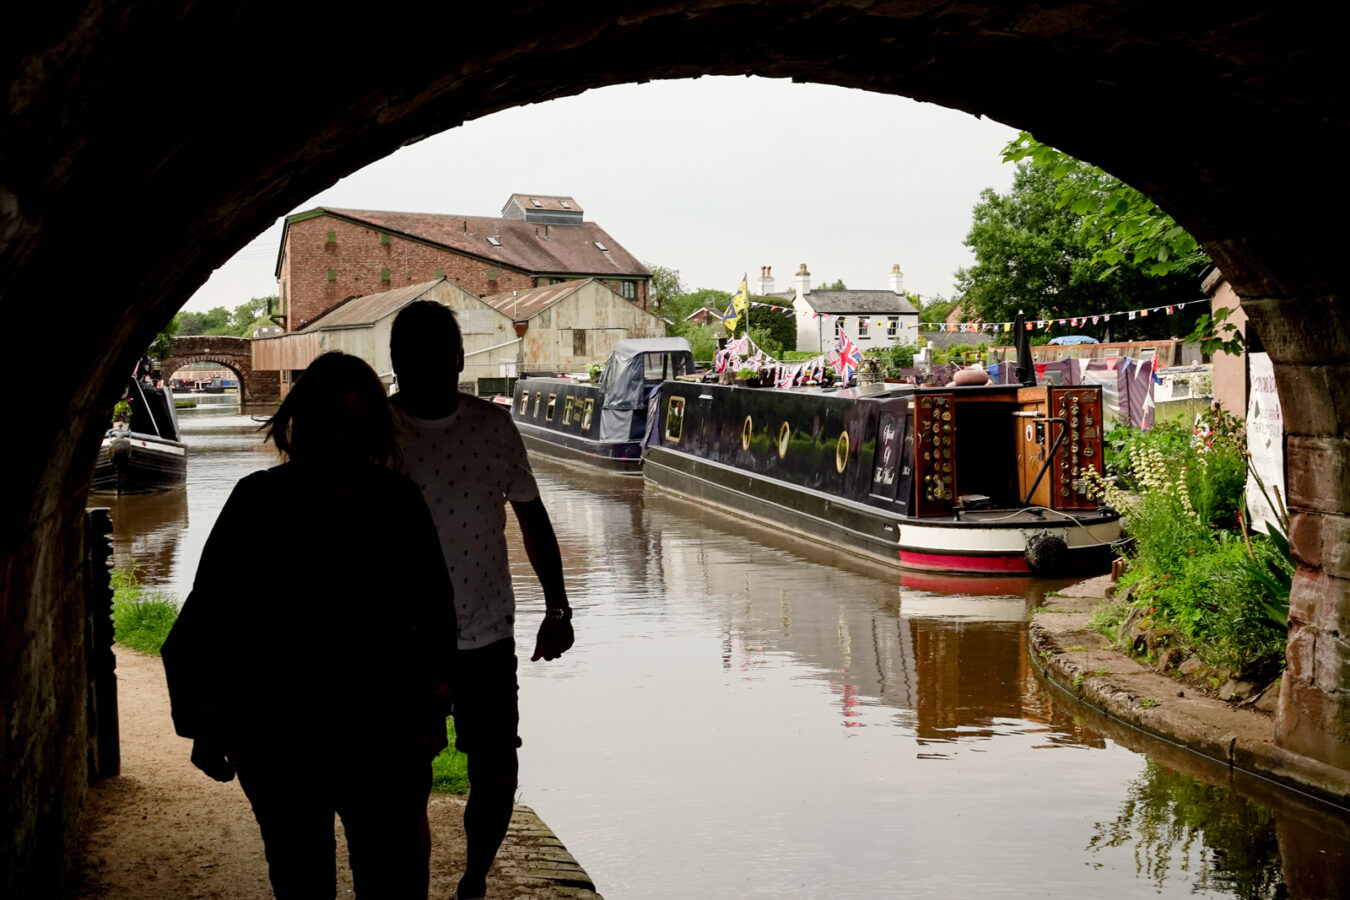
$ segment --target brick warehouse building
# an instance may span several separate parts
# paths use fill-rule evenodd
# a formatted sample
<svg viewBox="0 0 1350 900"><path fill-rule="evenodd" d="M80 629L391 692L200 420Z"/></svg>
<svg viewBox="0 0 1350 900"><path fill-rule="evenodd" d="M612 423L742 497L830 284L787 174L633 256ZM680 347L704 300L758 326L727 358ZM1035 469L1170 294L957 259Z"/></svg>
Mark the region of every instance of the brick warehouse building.
<svg viewBox="0 0 1350 900"><path fill-rule="evenodd" d="M582 208L570 197L513 193L498 217L371 211L320 207L286 217L276 270L280 303L278 318L287 331L299 329L344 300L445 277L479 297L514 290L524 290L574 279L594 278L644 310L648 308L650 272L594 222L584 221Z"/></svg>

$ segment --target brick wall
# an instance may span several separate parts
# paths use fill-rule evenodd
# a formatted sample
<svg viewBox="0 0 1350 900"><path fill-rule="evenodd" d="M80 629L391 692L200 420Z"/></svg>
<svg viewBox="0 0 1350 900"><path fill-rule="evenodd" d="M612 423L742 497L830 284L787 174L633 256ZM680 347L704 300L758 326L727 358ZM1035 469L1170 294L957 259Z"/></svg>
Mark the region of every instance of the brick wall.
<svg viewBox="0 0 1350 900"><path fill-rule="evenodd" d="M533 275L390 234L386 243L381 230L324 215L290 224L280 281L285 285L289 331L303 327L335 304L351 296L362 296L437 278L443 275L477 296L509 290L535 287Z"/></svg>

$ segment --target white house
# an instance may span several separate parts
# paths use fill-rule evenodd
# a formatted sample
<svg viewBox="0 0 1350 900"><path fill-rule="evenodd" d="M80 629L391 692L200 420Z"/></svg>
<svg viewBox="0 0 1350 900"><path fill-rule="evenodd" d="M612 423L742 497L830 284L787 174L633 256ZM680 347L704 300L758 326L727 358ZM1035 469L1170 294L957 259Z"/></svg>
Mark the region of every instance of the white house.
<svg viewBox="0 0 1350 900"><path fill-rule="evenodd" d="M796 275L792 301L797 321L797 350L824 351L833 348L838 333L842 330L864 350L889 347L897 344L917 346L919 311L904 297L903 276L898 265L892 266L887 290L811 290L809 271L803 262ZM761 281L761 293L772 293L772 280L766 269Z"/></svg>

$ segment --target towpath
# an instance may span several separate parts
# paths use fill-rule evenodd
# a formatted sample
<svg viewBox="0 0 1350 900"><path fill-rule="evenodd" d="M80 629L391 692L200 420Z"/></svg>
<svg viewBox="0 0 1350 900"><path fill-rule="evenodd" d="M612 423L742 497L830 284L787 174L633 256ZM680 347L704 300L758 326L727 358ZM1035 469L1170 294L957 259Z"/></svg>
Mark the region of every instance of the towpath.
<svg viewBox="0 0 1350 900"><path fill-rule="evenodd" d="M174 735L161 659L117 648L122 772L91 787L83 844L68 897L96 898L264 900L271 897L261 839L250 808L237 782L222 785L205 777L188 763L190 744ZM550 900L587 900L597 897L590 878L543 822L528 807L517 806L507 839L489 877L490 897ZM461 797L432 794L429 812L433 839L431 897L451 897L464 857ZM339 896L351 896L350 872L345 865L346 851L339 824Z"/></svg>
<svg viewBox="0 0 1350 900"><path fill-rule="evenodd" d="M1035 613L1028 632L1032 658L1055 685L1119 721L1223 763L1236 772L1254 775L1344 807L1350 807L1350 773L1285 750L1276 744L1273 702L1245 707L1213 698L1114 649L1107 639L1088 625L1093 613L1105 600L1112 584L1105 575L1056 592Z"/></svg>

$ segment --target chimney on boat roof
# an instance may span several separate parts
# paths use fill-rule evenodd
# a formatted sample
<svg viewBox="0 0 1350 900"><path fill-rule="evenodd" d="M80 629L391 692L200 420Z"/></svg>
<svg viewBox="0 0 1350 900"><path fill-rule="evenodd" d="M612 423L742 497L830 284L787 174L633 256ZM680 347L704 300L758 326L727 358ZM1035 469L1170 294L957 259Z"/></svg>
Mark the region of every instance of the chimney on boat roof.
<svg viewBox="0 0 1350 900"><path fill-rule="evenodd" d="M761 295L767 295L773 293L774 289L774 279L771 273L771 266L762 266L758 293Z"/></svg>

